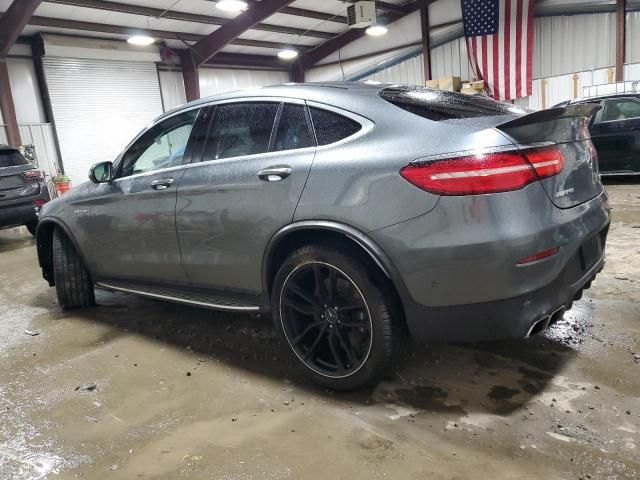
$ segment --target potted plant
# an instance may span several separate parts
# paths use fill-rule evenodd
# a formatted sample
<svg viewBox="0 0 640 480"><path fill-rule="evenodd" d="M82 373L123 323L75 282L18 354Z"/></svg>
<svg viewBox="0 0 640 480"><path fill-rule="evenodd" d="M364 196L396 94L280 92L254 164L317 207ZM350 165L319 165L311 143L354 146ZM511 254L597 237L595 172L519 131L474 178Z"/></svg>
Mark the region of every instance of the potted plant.
<svg viewBox="0 0 640 480"><path fill-rule="evenodd" d="M61 195L71 189L71 182L70 178L66 175L58 171L58 174L52 177L52 181L54 184L58 195Z"/></svg>

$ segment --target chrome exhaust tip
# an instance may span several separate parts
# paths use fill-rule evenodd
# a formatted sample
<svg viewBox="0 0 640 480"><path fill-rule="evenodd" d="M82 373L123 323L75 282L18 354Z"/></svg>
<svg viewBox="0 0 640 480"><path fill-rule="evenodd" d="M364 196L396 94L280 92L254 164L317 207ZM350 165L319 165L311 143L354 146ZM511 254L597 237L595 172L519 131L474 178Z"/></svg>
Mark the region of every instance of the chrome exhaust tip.
<svg viewBox="0 0 640 480"><path fill-rule="evenodd" d="M525 338L528 338L546 329L550 323L551 319L551 315L547 315L539 320L533 323L526 335Z"/></svg>

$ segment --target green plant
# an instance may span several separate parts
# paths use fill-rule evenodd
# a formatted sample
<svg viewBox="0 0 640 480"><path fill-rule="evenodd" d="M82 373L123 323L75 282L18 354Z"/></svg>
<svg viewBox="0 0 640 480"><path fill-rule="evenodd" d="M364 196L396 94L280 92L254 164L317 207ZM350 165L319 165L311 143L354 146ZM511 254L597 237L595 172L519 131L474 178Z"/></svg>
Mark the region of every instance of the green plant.
<svg viewBox="0 0 640 480"><path fill-rule="evenodd" d="M71 181L69 177L67 175L60 173L56 174L58 175L53 176L51 180L54 184L63 183L67 183Z"/></svg>

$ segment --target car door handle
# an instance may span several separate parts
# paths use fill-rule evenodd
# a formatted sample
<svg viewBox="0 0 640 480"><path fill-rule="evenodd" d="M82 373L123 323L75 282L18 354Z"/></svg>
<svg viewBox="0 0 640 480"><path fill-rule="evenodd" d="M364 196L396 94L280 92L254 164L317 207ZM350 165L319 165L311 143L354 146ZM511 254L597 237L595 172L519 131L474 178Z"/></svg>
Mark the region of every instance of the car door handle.
<svg viewBox="0 0 640 480"><path fill-rule="evenodd" d="M162 179L155 180L151 183L151 187L156 190L163 190L167 189L172 185L174 181L173 178L166 178Z"/></svg>
<svg viewBox="0 0 640 480"><path fill-rule="evenodd" d="M271 167L262 170L258 172L258 178L264 181L273 182L282 180L288 177L291 173L291 167Z"/></svg>

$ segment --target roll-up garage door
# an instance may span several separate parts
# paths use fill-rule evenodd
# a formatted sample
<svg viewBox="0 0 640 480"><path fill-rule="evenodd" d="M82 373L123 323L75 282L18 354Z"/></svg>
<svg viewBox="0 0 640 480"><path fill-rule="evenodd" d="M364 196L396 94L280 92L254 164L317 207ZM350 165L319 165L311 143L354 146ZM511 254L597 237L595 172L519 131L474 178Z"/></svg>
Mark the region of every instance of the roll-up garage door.
<svg viewBox="0 0 640 480"><path fill-rule="evenodd" d="M155 64L150 62L134 62L44 57L44 67L65 173L70 176L74 186L89 180L87 176L90 166L100 161L114 160L136 134L163 111L158 78Z"/></svg>

